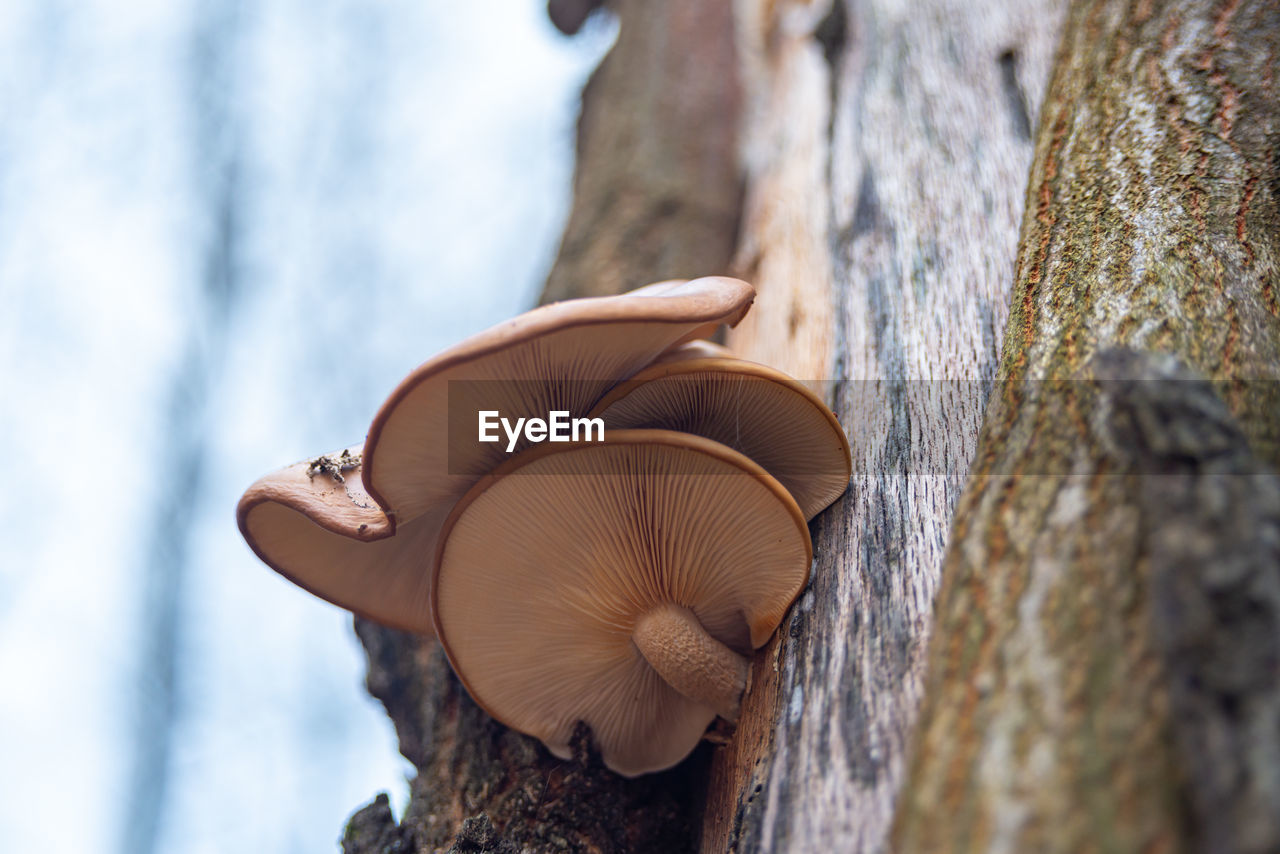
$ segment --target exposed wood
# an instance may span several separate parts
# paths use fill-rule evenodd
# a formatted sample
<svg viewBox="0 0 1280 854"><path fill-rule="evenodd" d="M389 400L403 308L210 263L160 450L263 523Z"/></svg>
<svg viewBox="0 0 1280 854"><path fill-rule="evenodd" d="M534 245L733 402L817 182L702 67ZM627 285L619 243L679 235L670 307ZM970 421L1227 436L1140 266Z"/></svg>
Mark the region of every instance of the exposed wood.
<svg viewBox="0 0 1280 854"><path fill-rule="evenodd" d="M619 40L584 91L573 207L560 253L548 281L543 301L618 292L659 279L724 272L728 265L738 217L740 182L735 149L738 95L731 9L728 0L688 3L677 0L620 0L609 5L620 18ZM502 727L480 710L459 685L437 644L357 620L357 629L369 655L368 686L395 722L402 752L419 769L400 827L378 800L354 815L344 841L344 854L381 854L389 843L406 852L512 852L516 851L681 852L697 848L709 744L675 770L630 781L609 772L589 750L589 734L581 731L574 760L556 760L536 741Z"/></svg>
<svg viewBox="0 0 1280 854"><path fill-rule="evenodd" d="M888 2L830 4L748 3L739 5L746 100L747 201L740 269L760 289L756 307L729 341L734 348L827 388L854 447L855 477L845 498L815 521L815 577L777 640L758 657L736 737L713 761L702 851L871 852L884 848L917 704L930 614L949 522L973 449L1007 311L1020 211L1032 149L1029 132L1048 74L1062 12L1057 1L1007 3L976 15L971 3L929 1L904 6Z"/></svg>
<svg viewBox="0 0 1280 854"><path fill-rule="evenodd" d="M1274 530L1274 486L1263 476L1237 481L1215 479L1222 453L1253 473L1280 457L1280 306L1276 66L1280 37L1280 8L1271 3L1088 0L1073 4L1041 120L1018 256L1016 286L997 386L985 419L973 476L960 502L948 554L918 740L895 831L900 851L1273 851L1279 847L1276 754L1275 658L1222 631L1238 601L1250 602L1263 629L1275 626L1274 599L1264 592L1278 570L1259 553ZM1212 406L1188 413L1188 380L1169 403L1149 404L1143 430L1116 431L1106 420L1107 385L1087 381L1117 371L1098 351L1118 346L1136 352L1125 376L1152 370L1154 352L1177 356L1179 370L1215 379L1253 452L1237 441L1190 445L1179 459L1142 456L1163 420L1214 441ZM1241 577L1209 596L1222 566L1236 566ZM1253 671L1203 681L1215 665ZM1154 472L1175 473L1175 479L1153 487Z"/></svg>

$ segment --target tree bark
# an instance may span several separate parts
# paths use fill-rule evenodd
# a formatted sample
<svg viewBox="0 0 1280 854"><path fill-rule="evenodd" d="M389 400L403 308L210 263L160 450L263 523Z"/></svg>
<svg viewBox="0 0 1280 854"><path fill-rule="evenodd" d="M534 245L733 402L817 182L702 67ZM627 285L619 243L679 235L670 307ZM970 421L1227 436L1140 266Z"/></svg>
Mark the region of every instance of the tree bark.
<svg viewBox="0 0 1280 854"><path fill-rule="evenodd" d="M1280 851L1280 708L1276 699L1279 637L1276 480L1265 472L1280 447L1280 310L1277 306L1277 49L1280 45L1280 9L1273 4L1089 0L1073 4L1042 118L1026 204L1013 303L997 388L987 412L973 475L959 506L948 553L918 743L895 830L900 851Z"/></svg>
<svg viewBox="0 0 1280 854"><path fill-rule="evenodd" d="M573 204L559 253L544 290L542 301L615 294L661 280L723 274L732 252L740 210L741 186L736 151L740 99L731 0L701 0L694 2L615 0L608 5L619 18L619 40L585 88L578 132Z"/></svg>
<svg viewBox="0 0 1280 854"><path fill-rule="evenodd" d="M795 5L750 4L739 33L746 59L748 190L738 269L760 290L756 305L728 342L735 349L806 379L823 379L854 449L854 477L844 498L814 521L814 578L775 640L758 658L736 737L713 761L701 851L873 852L884 848L918 702L931 605L941 569L946 532L973 452L1007 310L1021 200L1032 153L1029 125L1041 99L1062 14L1057 0L987 5L979 16L969 3L923 0L905 8L893 2L836 3L805 12Z"/></svg>
<svg viewBox="0 0 1280 854"><path fill-rule="evenodd" d="M1010 0L981 9L956 0L825 2L619 0L620 40L584 92L573 212L543 299L615 292L662 278L731 272L757 285L757 304L728 341L736 351L819 385L853 442L856 472L847 495L815 521L813 579L773 641L757 656L737 731L670 772L627 782L601 768L584 731L569 763L489 720L467 698L434 645L360 622L370 660L369 689L384 702L418 774L402 825L377 801L352 818L345 851L868 851L899 850L1159 850L1188 842L1261 852L1275 838L1278 694L1280 490L1265 466L1277 460L1277 292L1277 11L1262 4L1077 0ZM938 621L932 606L945 563Z"/></svg>

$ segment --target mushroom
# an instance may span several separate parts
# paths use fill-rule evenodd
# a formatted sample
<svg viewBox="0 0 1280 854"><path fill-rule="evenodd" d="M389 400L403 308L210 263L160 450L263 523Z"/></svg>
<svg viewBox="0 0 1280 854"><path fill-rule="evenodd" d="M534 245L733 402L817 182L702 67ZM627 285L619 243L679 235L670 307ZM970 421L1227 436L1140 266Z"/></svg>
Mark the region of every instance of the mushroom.
<svg viewBox="0 0 1280 854"><path fill-rule="evenodd" d="M373 421L361 456L353 449L291 466L260 479L243 496L236 511L240 530L255 553L272 568L320 597L388 626L430 634L429 569L441 525L455 503L477 479L507 456L499 447L475 442L477 411L491 408L517 416L545 415L556 408L584 415L605 391L678 343L712 332L720 323L736 323L750 306L755 290L740 280L710 277L696 280L661 282L618 296L568 301L539 308L478 334L421 365L394 390Z"/></svg>
<svg viewBox="0 0 1280 854"><path fill-rule="evenodd" d="M373 419L364 449L364 481L369 494L394 515L414 516L441 502L454 503L479 477L509 456L500 446L477 444L475 426L479 410L496 410L516 416L539 416L558 409L585 414L604 393L679 343L711 333L722 323L737 324L754 299L754 289L744 282L719 276L693 280L661 282L618 296L572 300L541 307L477 335L423 364L398 385Z"/></svg>
<svg viewBox="0 0 1280 854"><path fill-rule="evenodd" d="M441 533L433 574L432 607L437 635L455 670L475 700L498 720L542 740L553 754L568 758L570 737L577 720L588 723L606 766L627 777L671 767L693 749L716 714L735 720L747 679L749 655L767 641L807 581L812 552L805 518L787 490L755 462L728 447L702 437L665 430L608 431L603 442L538 446L519 455L478 481L455 506Z"/></svg>
<svg viewBox="0 0 1280 854"><path fill-rule="evenodd" d="M364 491L360 475L358 447L292 465L256 481L241 498L237 511L239 529L252 550L264 563L312 594L384 624L430 634L429 575L424 565L435 544L435 535L450 508L442 508L396 525ZM344 468L343 460L355 463Z"/></svg>
<svg viewBox="0 0 1280 854"><path fill-rule="evenodd" d="M590 414L604 418L606 429L653 428L677 430L710 438L734 448L761 465L789 490L808 520L824 509L845 491L851 474L850 446L842 427L821 398L803 384L775 369L734 357L727 349L703 340L676 347L608 393Z"/></svg>

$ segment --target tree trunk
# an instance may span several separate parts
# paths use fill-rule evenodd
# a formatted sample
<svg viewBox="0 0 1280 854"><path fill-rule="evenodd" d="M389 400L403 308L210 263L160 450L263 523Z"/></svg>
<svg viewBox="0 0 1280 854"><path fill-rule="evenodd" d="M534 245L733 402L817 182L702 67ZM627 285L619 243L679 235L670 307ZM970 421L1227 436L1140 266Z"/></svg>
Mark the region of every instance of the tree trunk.
<svg viewBox="0 0 1280 854"><path fill-rule="evenodd" d="M735 349L804 378L832 378L833 406L854 446L854 478L845 497L816 520L814 578L774 643L758 656L736 739L713 760L702 851L872 852L883 848L905 762L906 745L917 708L930 613L952 511L975 445L988 383L994 375L1014 258L1020 202L1032 153L1029 125L1042 96L1061 15L1056 1L1012 3L978 16L970 3L922 0L905 9L891 1L834 5L821 17L763 4L743 32L749 94L747 214L739 259L742 274L760 289L756 305L729 341Z"/></svg>
<svg viewBox="0 0 1280 854"><path fill-rule="evenodd" d="M1280 490L1247 445L1276 461L1276 372L1277 135L1275 10L1236 4L1078 1L1064 18L1066 0L1008 0L981 8L954 0L816 2L617 0L620 40L584 92L573 210L545 299L615 292L654 280L730 271L758 286L756 306L728 341L736 351L822 385L854 444L855 474L848 494L814 522L814 578L774 640L757 656L740 723L725 747L704 746L675 770L628 782L602 769L584 731L570 763L486 718L464 694L435 645L360 622L370 660L369 689L384 702L418 774L400 827L381 800L352 818L345 851L883 851L896 815L897 849L1126 850L1195 838L1266 851L1280 713L1275 686L1280 593L1266 557L1280 547ZM1230 415L1188 368L1227 384ZM926 649L944 556L947 581L932 644ZM1186 366L1134 351L1097 353L1115 345L1180 355ZM927 695L913 762L906 764L918 706Z"/></svg>
<svg viewBox="0 0 1280 854"><path fill-rule="evenodd" d="M1274 3L1088 1L1073 5L1042 119L1026 202L1014 297L997 389L988 409L974 471L958 510L947 558L918 745L896 826L900 851L1280 851L1280 486L1254 454L1275 465L1280 447L1280 311L1276 69L1280 10Z"/></svg>

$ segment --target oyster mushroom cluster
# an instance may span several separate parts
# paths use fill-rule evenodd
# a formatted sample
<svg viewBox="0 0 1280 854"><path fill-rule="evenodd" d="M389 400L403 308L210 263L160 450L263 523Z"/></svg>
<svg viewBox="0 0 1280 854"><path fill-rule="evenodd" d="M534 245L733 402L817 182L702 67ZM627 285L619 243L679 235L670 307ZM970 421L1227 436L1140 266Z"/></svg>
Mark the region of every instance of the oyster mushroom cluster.
<svg viewBox="0 0 1280 854"><path fill-rule="evenodd" d="M661 282L619 296L568 301L536 309L464 341L420 366L393 391L372 422L365 444L293 465L256 481L238 503L238 526L253 551L272 568L329 602L389 626L436 636L472 697L499 721L540 739L556 756L567 757L575 723L586 721L606 765L627 776L665 769L685 758L717 715L736 721L753 651L767 641L807 581L812 553L807 521L842 494L851 475L848 439L825 404L799 382L701 339L742 319L755 295L750 285L733 278ZM509 454L505 442L479 442L477 420L484 411L511 419L543 418L555 411L604 420L604 435L554 443L523 436Z"/></svg>

